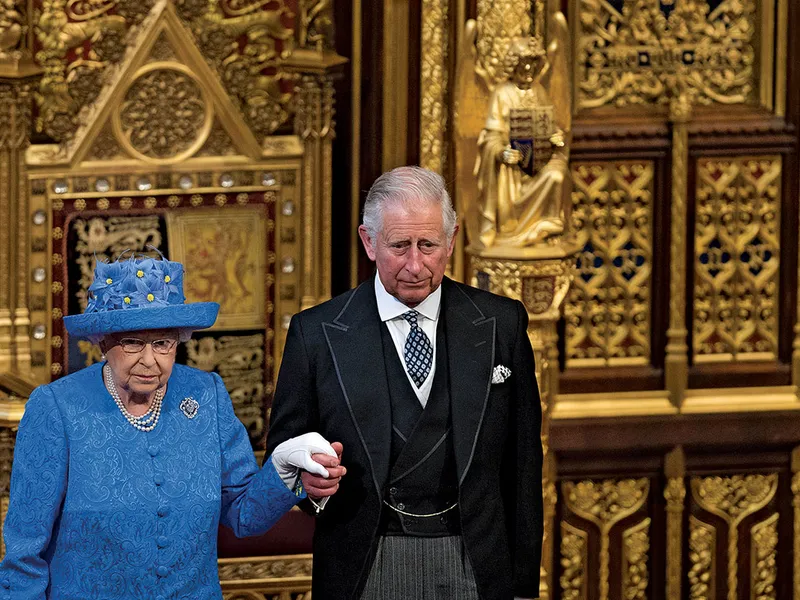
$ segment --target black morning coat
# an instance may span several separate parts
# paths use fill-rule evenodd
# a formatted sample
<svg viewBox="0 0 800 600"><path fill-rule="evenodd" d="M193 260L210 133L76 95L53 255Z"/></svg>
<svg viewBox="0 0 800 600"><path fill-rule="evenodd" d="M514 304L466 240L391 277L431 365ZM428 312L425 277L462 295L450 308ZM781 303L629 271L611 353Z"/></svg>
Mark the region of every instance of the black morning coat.
<svg viewBox="0 0 800 600"><path fill-rule="evenodd" d="M532 350L527 334L528 315L522 303L446 279L442 283L441 310L445 316L447 353L449 362L452 431L458 480L462 536L482 599L508 600L515 596L537 598L543 525L541 471L542 467L541 410ZM272 407L267 456L283 441L306 432L317 431L328 440L343 442L342 464L348 469L338 490L317 518L314 538L313 593L315 600L358 600L362 591L376 553L382 505L390 467L391 411L379 316L373 278L355 289L292 317ZM512 374L501 383L492 383L493 370L501 364L509 368Z"/></svg>

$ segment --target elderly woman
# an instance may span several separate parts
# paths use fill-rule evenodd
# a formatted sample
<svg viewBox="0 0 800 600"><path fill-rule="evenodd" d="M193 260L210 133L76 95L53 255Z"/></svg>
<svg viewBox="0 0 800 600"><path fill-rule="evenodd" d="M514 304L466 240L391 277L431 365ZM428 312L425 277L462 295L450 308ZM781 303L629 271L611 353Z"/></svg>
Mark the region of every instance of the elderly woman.
<svg viewBox="0 0 800 600"><path fill-rule="evenodd" d="M182 264L165 260L134 258L97 266L86 313L64 318L69 334L99 340L106 360L35 390L27 404L17 438L11 482L10 503L4 529L6 555L0 567L0 599L87 600L91 599L196 600L222 599L217 568L217 532L220 521L241 537L263 533L305 496L299 476L299 468L336 479L344 473L333 448L315 432L281 443L259 471L244 426L235 417L231 401L219 375L175 364L176 346L195 330L213 325L219 308L216 303L184 303Z"/></svg>

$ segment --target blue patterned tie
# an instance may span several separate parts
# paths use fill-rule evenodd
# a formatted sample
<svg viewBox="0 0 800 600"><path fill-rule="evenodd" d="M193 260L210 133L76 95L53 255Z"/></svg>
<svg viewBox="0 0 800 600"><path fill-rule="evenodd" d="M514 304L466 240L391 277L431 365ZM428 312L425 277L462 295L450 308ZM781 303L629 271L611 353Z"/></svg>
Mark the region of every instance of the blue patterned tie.
<svg viewBox="0 0 800 600"><path fill-rule="evenodd" d="M412 310L401 315L410 324L410 331L406 339L404 350L404 356L407 370L418 389L426 379L431 369L433 353L432 345L428 337L418 324L419 312Z"/></svg>

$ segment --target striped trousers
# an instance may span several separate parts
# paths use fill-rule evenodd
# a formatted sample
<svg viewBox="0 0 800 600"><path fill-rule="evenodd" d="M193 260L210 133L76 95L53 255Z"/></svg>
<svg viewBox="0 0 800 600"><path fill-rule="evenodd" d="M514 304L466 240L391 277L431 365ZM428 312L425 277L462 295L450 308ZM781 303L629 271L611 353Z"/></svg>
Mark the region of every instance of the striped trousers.
<svg viewBox="0 0 800 600"><path fill-rule="evenodd" d="M361 600L480 600L472 568L468 559L461 536L431 538L398 536L385 536L380 539L376 558L369 575Z"/></svg>

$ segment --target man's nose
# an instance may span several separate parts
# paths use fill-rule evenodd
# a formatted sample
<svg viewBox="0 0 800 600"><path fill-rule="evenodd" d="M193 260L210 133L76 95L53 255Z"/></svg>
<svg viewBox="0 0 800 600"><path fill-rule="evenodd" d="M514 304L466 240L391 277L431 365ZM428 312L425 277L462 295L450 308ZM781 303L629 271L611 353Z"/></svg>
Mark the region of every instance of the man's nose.
<svg viewBox="0 0 800 600"><path fill-rule="evenodd" d="M420 273L423 269L422 258L420 251L416 247L412 247L406 261L405 268L410 274L416 275Z"/></svg>

